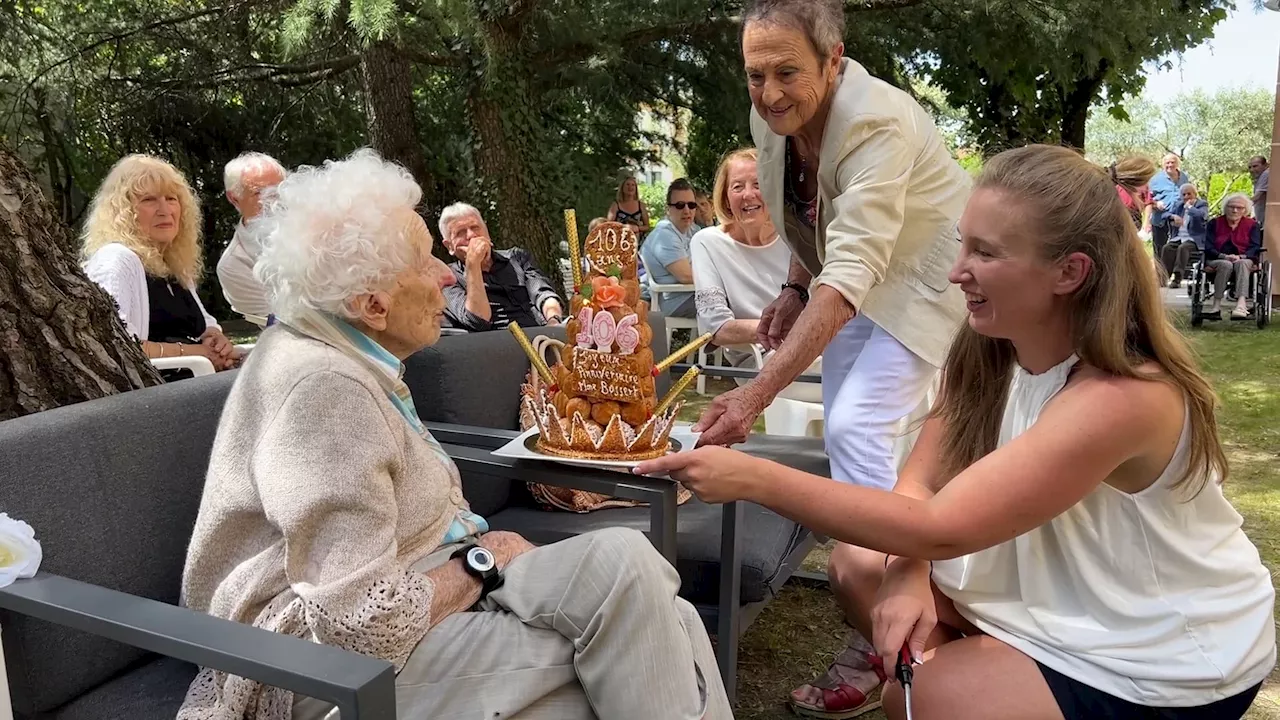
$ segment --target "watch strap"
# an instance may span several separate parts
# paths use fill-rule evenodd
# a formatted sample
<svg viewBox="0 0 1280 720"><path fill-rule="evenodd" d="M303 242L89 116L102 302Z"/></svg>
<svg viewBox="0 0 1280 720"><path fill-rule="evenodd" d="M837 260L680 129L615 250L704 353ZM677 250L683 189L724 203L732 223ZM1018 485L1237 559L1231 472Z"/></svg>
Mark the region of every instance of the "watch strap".
<svg viewBox="0 0 1280 720"><path fill-rule="evenodd" d="M799 283L792 282L788 282L781 285L782 290L790 289L795 290L800 297L801 301L806 304L809 300L809 292L807 288Z"/></svg>

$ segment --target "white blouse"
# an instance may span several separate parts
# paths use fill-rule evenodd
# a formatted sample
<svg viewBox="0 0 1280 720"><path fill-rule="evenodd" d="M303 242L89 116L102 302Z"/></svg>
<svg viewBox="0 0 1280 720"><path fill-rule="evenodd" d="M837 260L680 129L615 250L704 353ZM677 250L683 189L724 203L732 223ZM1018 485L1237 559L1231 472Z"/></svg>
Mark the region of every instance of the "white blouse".
<svg viewBox="0 0 1280 720"><path fill-rule="evenodd" d="M1147 706L1188 707L1208 704L1240 693L1264 680L1276 663L1273 585L1256 549L1241 529L1242 519L1213 480L1192 500L1174 486L1188 459L1189 419L1167 469L1151 486L1137 493L1126 493L1104 483L1065 512L1037 528L995 547L933 564L933 581L962 615L982 630L1068 677L1128 701ZM1011 442L1035 423L1045 405L1064 387L1077 358L1073 358L1038 376L1016 367L1002 422L999 446Z"/></svg>
<svg viewBox="0 0 1280 720"><path fill-rule="evenodd" d="M736 319L759 319L768 305L777 299L787 278L791 259L791 248L776 236L770 243L760 246L748 246L736 241L720 227L712 226L699 231L691 241L690 254L696 292L695 299L700 333L715 333L728 321Z"/></svg>
<svg viewBox="0 0 1280 720"><path fill-rule="evenodd" d="M142 341L149 336L150 311L145 269L140 258L124 244L112 243L99 249L84 263L84 270L88 277L105 289L116 301L120 316L130 333ZM193 287L189 287L206 322L206 327L222 330L214 318L208 314Z"/></svg>

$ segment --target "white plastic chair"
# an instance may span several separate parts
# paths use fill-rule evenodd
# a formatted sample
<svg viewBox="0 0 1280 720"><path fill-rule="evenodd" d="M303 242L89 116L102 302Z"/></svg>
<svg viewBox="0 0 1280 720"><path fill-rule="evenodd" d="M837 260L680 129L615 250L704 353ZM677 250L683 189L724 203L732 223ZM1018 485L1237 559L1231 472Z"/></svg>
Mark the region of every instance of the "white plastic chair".
<svg viewBox="0 0 1280 720"><path fill-rule="evenodd" d="M825 419L821 384L796 382L783 389L763 413L766 433L773 435L823 437ZM751 347L757 371L763 367L767 358L761 346L752 343ZM821 356L804 372L815 374L821 374Z"/></svg>
<svg viewBox="0 0 1280 720"><path fill-rule="evenodd" d="M155 358L151 359L151 363L159 370L176 369L187 369L192 371L193 375L197 377L214 374L216 370L210 359L197 355L186 356Z"/></svg>
<svg viewBox="0 0 1280 720"><path fill-rule="evenodd" d="M652 273L648 272L646 267L646 279L650 292L652 306L660 311L659 293L693 293L697 289L691 284L660 284L655 281ZM679 349L673 346L672 339L675 331L679 329L690 329L692 338L698 337L698 322L696 318L685 318L669 316L664 314L666 329L666 338L669 352ZM708 355L704 344L699 350L697 363L701 366L706 366L708 362ZM705 377L700 374L696 381L696 389L699 395L705 395Z"/></svg>

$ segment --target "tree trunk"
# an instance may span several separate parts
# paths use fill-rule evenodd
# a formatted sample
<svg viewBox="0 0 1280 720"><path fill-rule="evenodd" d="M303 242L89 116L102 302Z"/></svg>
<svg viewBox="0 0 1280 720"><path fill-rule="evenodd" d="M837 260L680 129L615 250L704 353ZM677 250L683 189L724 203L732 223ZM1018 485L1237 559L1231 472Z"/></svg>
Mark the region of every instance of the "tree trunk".
<svg viewBox="0 0 1280 720"><path fill-rule="evenodd" d="M68 229L59 220L31 174L10 150L0 146L0 420L7 419L160 383L160 378L118 316L113 299L81 271Z"/></svg>
<svg viewBox="0 0 1280 720"><path fill-rule="evenodd" d="M1085 152L1086 128L1090 108L1095 100L1110 67L1110 62L1104 59L1100 62L1096 71L1091 77L1080 79L1070 93L1063 94L1062 103L1061 145Z"/></svg>
<svg viewBox="0 0 1280 720"><path fill-rule="evenodd" d="M518 44L511 28L498 23L487 23L489 53L484 73L472 73L477 80L468 100L475 145L473 155L482 196L493 211L486 215L499 247L519 246L529 251L544 271L553 275L557 264L560 233L549 217L548 206L555 203L549 170L539 166L538 155L543 134L539 109L529 90L528 68L514 51Z"/></svg>
<svg viewBox="0 0 1280 720"><path fill-rule="evenodd" d="M361 61L369 138L372 147L385 159L399 163L408 169L423 190L426 214L439 213L440 203L438 181L430 171L427 159L418 137L412 92L411 63L401 55L388 40L373 44L363 52Z"/></svg>

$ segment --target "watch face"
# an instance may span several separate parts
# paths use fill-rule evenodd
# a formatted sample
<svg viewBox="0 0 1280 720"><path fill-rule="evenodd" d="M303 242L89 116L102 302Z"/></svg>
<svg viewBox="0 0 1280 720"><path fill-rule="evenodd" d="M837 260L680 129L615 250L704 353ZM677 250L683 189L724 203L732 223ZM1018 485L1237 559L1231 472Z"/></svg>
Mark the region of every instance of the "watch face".
<svg viewBox="0 0 1280 720"><path fill-rule="evenodd" d="M468 564L475 570L479 572L487 572L495 568L496 562L494 555L488 550L482 547L473 547L468 552L466 556Z"/></svg>

